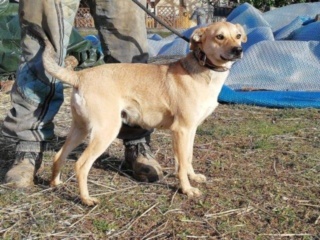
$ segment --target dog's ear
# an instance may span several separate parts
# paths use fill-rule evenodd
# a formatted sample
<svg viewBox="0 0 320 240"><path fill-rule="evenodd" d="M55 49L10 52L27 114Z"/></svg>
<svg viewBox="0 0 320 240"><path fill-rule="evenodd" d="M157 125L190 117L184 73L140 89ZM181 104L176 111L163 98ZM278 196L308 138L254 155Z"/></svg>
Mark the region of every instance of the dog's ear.
<svg viewBox="0 0 320 240"><path fill-rule="evenodd" d="M191 36L190 43L190 50L195 50L200 42L201 42L203 36L206 28L204 27L200 28L197 28L193 33Z"/></svg>
<svg viewBox="0 0 320 240"><path fill-rule="evenodd" d="M240 32L242 37L241 41L245 43L246 41L247 43L247 35L243 27L241 26L243 25L237 24L236 25L236 26Z"/></svg>

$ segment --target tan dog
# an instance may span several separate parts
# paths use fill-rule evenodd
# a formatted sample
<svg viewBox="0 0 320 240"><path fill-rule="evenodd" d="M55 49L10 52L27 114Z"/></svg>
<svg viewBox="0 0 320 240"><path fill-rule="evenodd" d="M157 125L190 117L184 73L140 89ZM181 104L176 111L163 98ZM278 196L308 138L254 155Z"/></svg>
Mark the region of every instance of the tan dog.
<svg viewBox="0 0 320 240"><path fill-rule="evenodd" d="M196 174L192 165L194 139L198 125L211 114L218 104L217 99L232 64L236 60L242 57L241 42L246 42L246 35L241 25L224 22L219 22L195 30L191 38L190 53L184 58L168 65L138 64L107 64L76 72L72 70L58 66L55 60L55 52L50 42L39 27L33 27L30 31L41 37L45 44L45 50L43 54L44 67L48 73L66 83L71 84L74 88L71 101L73 119L71 129L65 143L54 159L51 185L55 186L61 183L60 178L60 170L70 152L83 141L89 133L90 137L89 144L75 165L76 174L80 189L81 201L88 206L98 203L97 199L89 196L87 181L89 170L94 162L108 147L117 136L123 122L133 126L137 125L147 129L158 128L171 130L176 169L183 193L191 197L201 195L200 190L190 185L189 179L199 182L206 182L206 177L201 174Z"/></svg>

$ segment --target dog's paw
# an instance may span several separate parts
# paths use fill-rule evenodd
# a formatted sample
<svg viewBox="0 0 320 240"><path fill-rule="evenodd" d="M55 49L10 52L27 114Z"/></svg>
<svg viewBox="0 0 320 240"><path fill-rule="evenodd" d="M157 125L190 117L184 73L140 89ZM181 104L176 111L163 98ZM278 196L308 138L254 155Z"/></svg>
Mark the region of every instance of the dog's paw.
<svg viewBox="0 0 320 240"><path fill-rule="evenodd" d="M99 200L96 198L88 197L86 198L81 198L82 203L88 206L93 206L97 204L99 204Z"/></svg>
<svg viewBox="0 0 320 240"><path fill-rule="evenodd" d="M64 183L60 180L51 180L50 182L50 186L53 187L57 187L57 186L62 184Z"/></svg>
<svg viewBox="0 0 320 240"><path fill-rule="evenodd" d="M190 187L191 188L184 189L183 192L185 194L190 198L199 197L203 194L201 192L198 188Z"/></svg>
<svg viewBox="0 0 320 240"><path fill-rule="evenodd" d="M198 183L202 183L206 182L206 177L202 174L192 174L194 175L190 175L189 178L194 181Z"/></svg>

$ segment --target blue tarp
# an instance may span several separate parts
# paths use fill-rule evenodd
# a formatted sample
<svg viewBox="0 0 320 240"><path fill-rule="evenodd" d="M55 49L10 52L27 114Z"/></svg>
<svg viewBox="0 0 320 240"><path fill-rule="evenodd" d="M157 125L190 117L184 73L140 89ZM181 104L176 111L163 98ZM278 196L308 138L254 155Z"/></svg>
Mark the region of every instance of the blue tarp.
<svg viewBox="0 0 320 240"><path fill-rule="evenodd" d="M295 4L262 13L249 4L245 3L234 9L226 21L243 24L249 39L243 46L244 50L244 58L235 63L225 84L219 96L219 102L237 103L271 107L287 107L300 108L309 107L320 108L320 23L314 20L317 14L320 14L320 3L311 3ZM2 30L0 45L0 53L0 73L13 72L18 62L19 54L18 39L11 39L19 29L13 33L8 21L0 21L3 25ZM188 43L175 35L163 38L153 33L148 39L150 56L171 55L186 55L189 51ZM102 56L99 39L88 36L86 41L81 39L90 50L78 44L74 45L80 52L76 52L71 49L85 67L100 63ZM189 37L197 26L183 32L184 36ZM10 39L5 38L4 30L9 29ZM3 66L5 62L10 66L9 70ZM10 57L10 61L4 61L4 57ZM9 44L15 48L16 52L10 49ZM14 27L19 25L14 22ZM4 9L9 7L6 4ZM5 53L9 49L9 54Z"/></svg>
<svg viewBox="0 0 320 240"><path fill-rule="evenodd" d="M283 107L302 108L309 107L320 108L320 22L315 22L316 15L320 13L320 3L315 3L295 4L280 8L264 13L262 13L249 4L246 3L236 8L228 17L226 20L234 23L239 23L243 25L248 35L248 42L243 45L244 51L244 55L243 59L235 63L226 82L219 97L219 102L248 104L252 105L272 107ZM173 35L163 39L156 35L150 35L149 42L150 56L167 55L183 55L189 52L188 44L183 40ZM184 31L183 36L190 37L193 31L196 27Z"/></svg>

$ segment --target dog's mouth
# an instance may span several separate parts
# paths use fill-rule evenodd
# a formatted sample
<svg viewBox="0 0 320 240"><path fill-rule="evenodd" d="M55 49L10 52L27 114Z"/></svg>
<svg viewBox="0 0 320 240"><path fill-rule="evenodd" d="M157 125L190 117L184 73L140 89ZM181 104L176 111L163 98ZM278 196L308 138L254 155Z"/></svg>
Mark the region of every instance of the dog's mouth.
<svg viewBox="0 0 320 240"><path fill-rule="evenodd" d="M230 61L236 61L242 58L242 55L238 55L234 56L228 58L221 55L220 54L220 58L225 61L229 62Z"/></svg>

